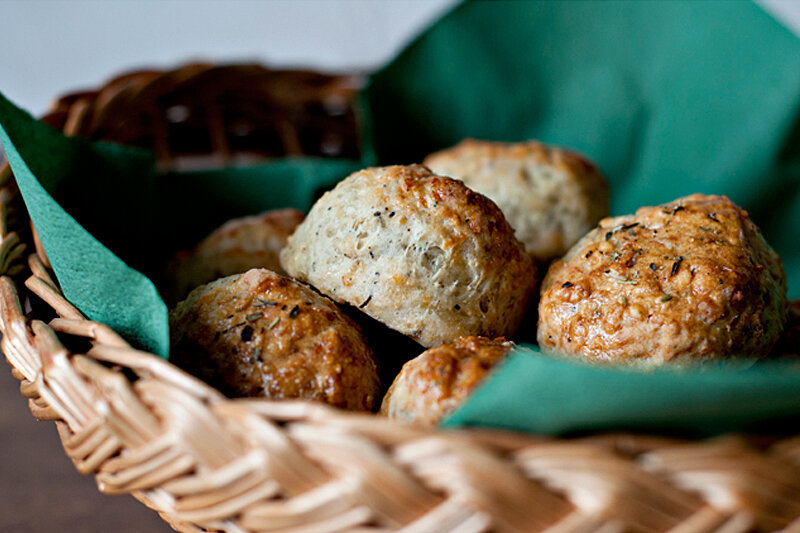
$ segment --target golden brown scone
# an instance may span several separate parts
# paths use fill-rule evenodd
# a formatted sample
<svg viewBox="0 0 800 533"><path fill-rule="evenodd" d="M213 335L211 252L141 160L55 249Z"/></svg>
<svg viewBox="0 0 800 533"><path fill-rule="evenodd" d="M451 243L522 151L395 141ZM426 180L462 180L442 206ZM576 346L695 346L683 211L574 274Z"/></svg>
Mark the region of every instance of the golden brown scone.
<svg viewBox="0 0 800 533"><path fill-rule="evenodd" d="M424 163L436 173L463 180L468 187L490 198L499 206L518 238L532 257L543 262L562 255L604 217L609 215L609 196L607 183L595 166L579 155L534 141L515 143L488 142L469 139L451 148L429 155Z"/></svg>
<svg viewBox="0 0 800 533"><path fill-rule="evenodd" d="M379 388L376 365L372 351L365 343L359 330L331 301L299 283L264 269L253 269L243 274L226 277L197 288L169 314L171 342L170 361L207 382L230 397L257 396L275 399L302 398L317 400L339 407L355 410L370 410L376 400Z"/></svg>
<svg viewBox="0 0 800 533"><path fill-rule="evenodd" d="M777 340L786 317L786 277L779 258L744 211L725 197L694 194L662 206L640 208L635 215L607 219L571 249L565 257L551 266L543 283L539 308L538 340L543 349L583 357L592 361L650 365L693 362L738 356L761 357L768 353Z"/></svg>
<svg viewBox="0 0 800 533"><path fill-rule="evenodd" d="M461 405L478 385L493 366L503 359L514 345L500 338L494 340L482 337L462 337L452 343L429 349L405 364L384 397L380 411L382 415L395 419L429 425L437 424Z"/></svg>
<svg viewBox="0 0 800 533"><path fill-rule="evenodd" d="M788 307L787 321L778 342L773 350L772 357L781 358L800 358L800 300L794 300L789 302Z"/></svg>
<svg viewBox="0 0 800 533"><path fill-rule="evenodd" d="M191 251L179 253L168 267L167 298L173 301L181 300L194 288L219 278L244 272L252 268L264 268L283 274L278 254L285 245L289 236L303 220L304 215L296 209L287 208L278 210L269 211L259 215L230 220L210 234Z"/></svg>
<svg viewBox="0 0 800 533"><path fill-rule="evenodd" d="M464 335L510 336L518 326L536 278L535 266L524 250L496 205L483 196L470 190L460 181L435 175L426 167L415 165L365 169L350 176L321 198L291 238L281 254L282 265L290 275L313 286L336 301L351 304L375 319L428 347L438 345Z"/></svg>

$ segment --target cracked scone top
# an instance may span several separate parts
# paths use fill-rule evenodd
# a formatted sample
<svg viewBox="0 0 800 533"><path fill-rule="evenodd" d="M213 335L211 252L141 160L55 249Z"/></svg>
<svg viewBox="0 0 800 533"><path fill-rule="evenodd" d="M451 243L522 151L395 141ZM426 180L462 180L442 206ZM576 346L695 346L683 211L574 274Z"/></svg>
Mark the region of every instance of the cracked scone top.
<svg viewBox="0 0 800 533"><path fill-rule="evenodd" d="M538 341L543 349L583 357L593 361L650 365L721 359L735 356L761 357L766 355L779 337L786 315L786 277L779 258L744 211L725 197L694 194L662 206L640 208L635 215L607 219L572 248L564 258L552 265L543 282L539 311Z"/></svg>
<svg viewBox="0 0 800 533"><path fill-rule="evenodd" d="M536 279L536 269L496 205L485 197L467 188L461 181L435 175L423 165L370 168L354 173L321 198L292 236L281 254L282 265L290 275L313 286L333 299L359 308L371 317L429 347L467 335L510 336L518 326Z"/></svg>
<svg viewBox="0 0 800 533"><path fill-rule="evenodd" d="M469 187L496 202L530 255L540 261L546 261L562 255L604 217L609 215L609 196L607 183L595 166L578 154L534 141L508 143L468 139L451 148L429 155L424 163L436 173L460 179Z"/></svg>
<svg viewBox="0 0 800 533"><path fill-rule="evenodd" d="M359 329L333 302L300 283L265 269L253 269L244 273L219 279L195 289L170 312L170 361L231 397L302 398L316 400L349 410L371 410L378 397L379 387L376 362Z"/></svg>

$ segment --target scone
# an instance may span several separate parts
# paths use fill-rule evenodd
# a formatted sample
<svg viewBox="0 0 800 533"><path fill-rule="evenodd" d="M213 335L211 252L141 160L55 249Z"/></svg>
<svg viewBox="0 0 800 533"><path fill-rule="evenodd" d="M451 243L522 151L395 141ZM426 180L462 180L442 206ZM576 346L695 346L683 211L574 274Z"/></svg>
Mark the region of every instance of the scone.
<svg viewBox="0 0 800 533"><path fill-rule="evenodd" d="M285 245L289 236L302 221L304 217L302 213L295 209L288 208L270 211L259 215L235 219L227 222L210 234L191 251L178 254L169 266L167 274L167 299L174 302L183 298L194 288L219 278L244 272L252 268L264 268L283 274L278 254Z"/></svg>
<svg viewBox="0 0 800 533"><path fill-rule="evenodd" d="M541 262L559 257L609 213L609 196L607 183L595 166L577 154L536 142L505 143L470 140L462 142L454 147L429 155L424 162L433 172L463 180L468 187L490 198L499 206L518 238L532 257Z"/></svg>
<svg viewBox="0 0 800 533"><path fill-rule="evenodd" d="M355 410L371 410L377 398L379 386L375 359L357 327L329 300L297 282L264 269L253 269L243 274L227 277L197 288L169 314L171 344L170 361L232 397L302 398L322 401L337 407Z"/></svg>
<svg viewBox="0 0 800 533"><path fill-rule="evenodd" d="M452 343L429 349L405 364L389 389L383 400L380 411L382 415L395 419L429 425L435 425L461 405L480 383L488 372L507 355L514 345L501 338L495 340L479 337L462 337Z"/></svg>
<svg viewBox="0 0 800 533"><path fill-rule="evenodd" d="M308 283L336 301L352 305L391 328L408 336L427 347L439 345L465 335L510 336L518 326L536 278L536 269L496 205L485 197L467 188L461 181L435 175L426 167L415 165L369 168L353 174L323 196L313 207L281 253L282 266L291 276Z"/></svg>
<svg viewBox="0 0 800 533"><path fill-rule="evenodd" d="M543 349L581 357L592 361L649 365L717 360L738 356L761 357L767 355L780 335L786 316L786 277L780 260L745 212L725 197L695 194L662 206L640 208L635 215L607 219L571 249L565 257L551 266L543 283L539 308L538 342Z"/></svg>

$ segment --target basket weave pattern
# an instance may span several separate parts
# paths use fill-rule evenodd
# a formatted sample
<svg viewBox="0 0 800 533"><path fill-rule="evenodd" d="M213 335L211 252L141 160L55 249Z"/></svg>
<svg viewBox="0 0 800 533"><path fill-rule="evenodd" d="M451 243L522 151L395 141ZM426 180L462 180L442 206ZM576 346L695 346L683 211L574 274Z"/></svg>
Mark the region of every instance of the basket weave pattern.
<svg viewBox="0 0 800 533"><path fill-rule="evenodd" d="M489 430L438 431L401 424L372 415L347 413L307 401L230 400L159 357L133 349L107 326L88 320L60 293L34 232L27 231L27 216L8 167L0 172L0 325L3 351L35 417L56 422L65 451L81 473L94 475L101 492L129 493L159 513L175 530L242 532L271 531L300 532L530 532L577 533L627 531L679 533L769 531L800 532L800 437L756 440L734 435L700 442L628 435L600 435L576 439L548 439ZM95 92L90 98L60 100L47 122L83 136L86 117L110 113ZM183 80L180 69L166 74L145 73L151 82L171 75ZM195 67L195 75L207 75L208 67ZM173 86L163 81L159 90L166 93ZM161 161L175 162L171 154Z"/></svg>
<svg viewBox="0 0 800 533"><path fill-rule="evenodd" d="M250 163L267 158L302 155L343 157L357 159L359 154L354 98L364 79L357 75L329 75L299 70L272 70L256 65L213 66L202 64L191 64L171 71L136 71L114 78L98 90L74 93L60 97L41 120L71 136L110 141L152 149L163 170Z"/></svg>

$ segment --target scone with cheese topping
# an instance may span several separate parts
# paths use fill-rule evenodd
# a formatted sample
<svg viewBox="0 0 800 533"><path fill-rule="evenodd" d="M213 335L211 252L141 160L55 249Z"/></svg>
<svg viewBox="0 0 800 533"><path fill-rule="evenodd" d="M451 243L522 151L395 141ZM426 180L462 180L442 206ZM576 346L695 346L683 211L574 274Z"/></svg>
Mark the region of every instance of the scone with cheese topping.
<svg viewBox="0 0 800 533"><path fill-rule="evenodd" d="M491 339L479 337L462 337L452 343L429 349L405 364L387 392L382 403L380 413L390 418L434 426L462 405L494 366L506 357L513 344L502 339Z"/></svg>
<svg viewBox="0 0 800 533"><path fill-rule="evenodd" d="M564 258L551 266L543 283L539 308L538 340L543 349L603 362L650 365L718 360L737 356L760 357L766 356L778 339L787 316L786 278L780 259L745 212L726 197L695 194L661 206L640 208L635 215L607 219L572 248Z"/></svg>
<svg viewBox="0 0 800 533"><path fill-rule="evenodd" d="M242 274L226 277L197 288L169 314L171 344L170 361L205 381L230 397L303 398L321 401L337 407L354 410L371 410L377 399L379 388L376 361L356 325L329 300L302 284L264 269L254 269Z"/></svg>
<svg viewBox="0 0 800 533"><path fill-rule="evenodd" d="M501 209L518 238L532 257L541 262L559 257L609 213L609 195L607 183L595 166L582 156L572 152L533 141L514 143L491 142L468 139L451 148L429 155L423 163L436 173L460 179L469 187L493 200Z"/></svg>
<svg viewBox="0 0 800 533"><path fill-rule="evenodd" d="M427 347L439 345L465 335L510 336L518 326L536 279L536 268L495 204L485 197L469 189L460 181L436 175L423 165L370 168L354 173L321 198L292 236L281 254L282 266L292 276L309 284L336 301L352 305L391 328L408 336Z"/></svg>
<svg viewBox="0 0 800 533"><path fill-rule="evenodd" d="M296 209L286 208L266 212L259 215L251 216L230 220L211 233L192 250L179 253L169 265L167 273L167 299L174 302L183 298L194 288L219 278L244 272L252 268L265 268L283 274L278 254L285 245L289 236L302 221L304 217L302 213Z"/></svg>

